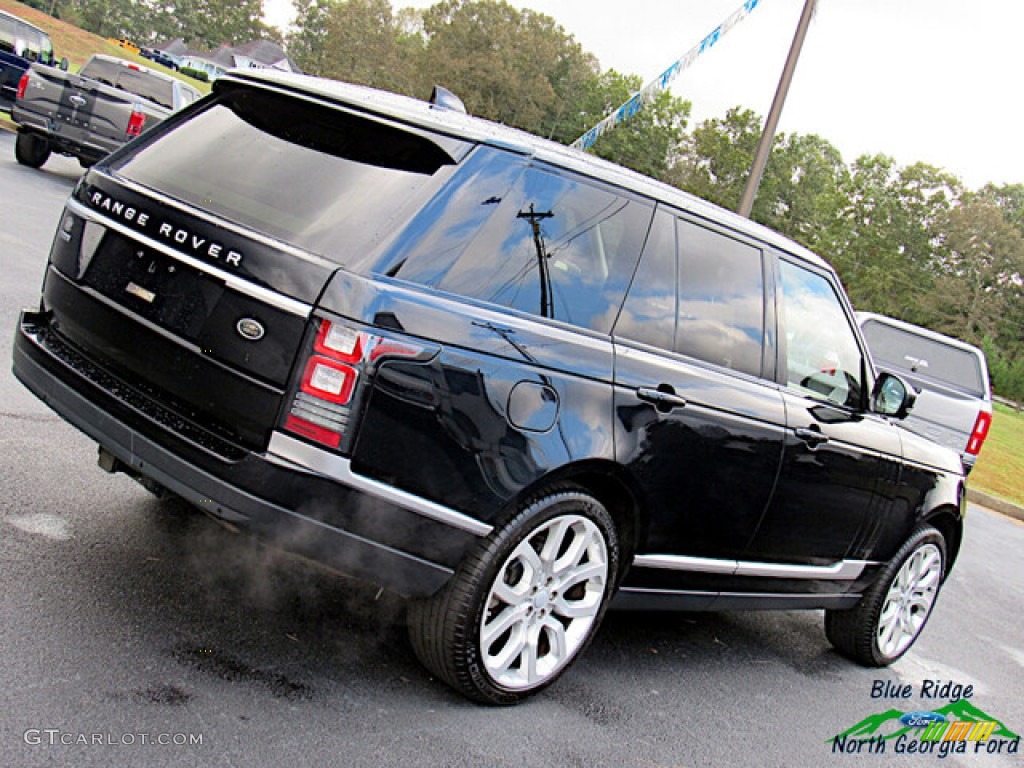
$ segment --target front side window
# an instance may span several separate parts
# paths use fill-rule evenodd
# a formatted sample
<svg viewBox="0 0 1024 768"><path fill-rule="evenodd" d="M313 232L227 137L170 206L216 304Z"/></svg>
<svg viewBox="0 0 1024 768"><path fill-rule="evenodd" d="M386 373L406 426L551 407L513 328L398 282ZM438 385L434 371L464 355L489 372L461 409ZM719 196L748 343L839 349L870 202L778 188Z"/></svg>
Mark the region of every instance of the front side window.
<svg viewBox="0 0 1024 768"><path fill-rule="evenodd" d="M861 406L863 389L861 351L843 306L832 284L823 276L782 260L781 265L781 319L785 332L786 361L784 366L788 385L808 395L836 405L857 408Z"/></svg>

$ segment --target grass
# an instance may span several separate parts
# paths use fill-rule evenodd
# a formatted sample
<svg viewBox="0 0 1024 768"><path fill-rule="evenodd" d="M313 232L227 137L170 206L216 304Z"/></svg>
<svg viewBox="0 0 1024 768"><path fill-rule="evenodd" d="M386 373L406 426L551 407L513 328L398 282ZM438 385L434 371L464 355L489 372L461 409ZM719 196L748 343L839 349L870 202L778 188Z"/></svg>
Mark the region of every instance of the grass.
<svg viewBox="0 0 1024 768"><path fill-rule="evenodd" d="M202 93L209 93L210 85L182 75L122 48L114 42L100 37L50 16L16 0L0 0L0 9L19 17L45 30L50 36L53 43L55 56L59 60L66 57L69 61L71 71L78 71L91 55L98 53L110 55L138 63L151 69L173 75L195 87Z"/></svg>
<svg viewBox="0 0 1024 768"><path fill-rule="evenodd" d="M997 403L989 435L969 480L969 486L1024 506L1024 415Z"/></svg>

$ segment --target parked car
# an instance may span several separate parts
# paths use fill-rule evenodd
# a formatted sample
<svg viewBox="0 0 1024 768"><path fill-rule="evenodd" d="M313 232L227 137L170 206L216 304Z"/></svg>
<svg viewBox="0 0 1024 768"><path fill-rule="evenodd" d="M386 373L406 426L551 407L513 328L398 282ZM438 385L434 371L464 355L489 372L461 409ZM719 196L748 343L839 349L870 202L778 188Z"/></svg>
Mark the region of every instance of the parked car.
<svg viewBox="0 0 1024 768"><path fill-rule="evenodd" d="M173 58L162 51L155 49L147 48L143 48L139 54L163 66L176 71L180 68L178 64Z"/></svg>
<svg viewBox="0 0 1024 768"><path fill-rule="evenodd" d="M169 115L199 99L201 95L197 89L167 74L118 58L98 54L91 57L76 75L35 65L24 74L19 85L12 117L19 127L15 150L18 163L35 168L41 167L53 151L77 158L87 168L105 155L156 125Z"/></svg>
<svg viewBox="0 0 1024 768"><path fill-rule="evenodd" d="M968 472L972 469L988 435L993 413L992 399L986 358L982 350L959 340L906 322L872 313L861 312L856 315L878 369L897 373L917 389L917 399L913 410L902 423L906 428L958 452Z"/></svg>
<svg viewBox="0 0 1024 768"><path fill-rule="evenodd" d="M14 350L14 374L53 409L100 444L100 465L180 495L211 514L333 567L407 596L411 646L430 672L473 700L513 703L553 683L585 649L608 607L652 609L824 608L826 635L841 653L869 666L887 665L907 652L927 621L963 538L964 476L957 454L898 427L914 397L899 376L876 372L834 269L810 251L733 213L581 152L441 107L359 87L268 70L239 70L217 79L211 96L140 137L87 172L67 203L51 252L39 308L21 314Z"/></svg>
<svg viewBox="0 0 1024 768"><path fill-rule="evenodd" d="M19 83L24 73L34 61L47 66L56 66L65 71L69 68L67 59L63 59L59 62L54 58L52 42L48 34L38 27L12 14L0 10L0 108L9 110L14 103Z"/></svg>
<svg viewBox="0 0 1024 768"><path fill-rule="evenodd" d="M125 38L108 38L108 41L115 44L124 49L137 54L141 53L141 48L129 39Z"/></svg>

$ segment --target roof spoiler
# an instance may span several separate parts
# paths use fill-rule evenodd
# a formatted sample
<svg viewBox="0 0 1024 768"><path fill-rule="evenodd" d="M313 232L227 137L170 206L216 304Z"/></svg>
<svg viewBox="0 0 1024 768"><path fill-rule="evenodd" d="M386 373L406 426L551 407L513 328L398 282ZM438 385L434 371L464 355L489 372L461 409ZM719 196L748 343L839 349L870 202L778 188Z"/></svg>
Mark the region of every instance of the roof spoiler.
<svg viewBox="0 0 1024 768"><path fill-rule="evenodd" d="M439 108L458 112L464 114L468 114L465 105L459 97L447 89L439 85L434 85L429 101L432 106Z"/></svg>

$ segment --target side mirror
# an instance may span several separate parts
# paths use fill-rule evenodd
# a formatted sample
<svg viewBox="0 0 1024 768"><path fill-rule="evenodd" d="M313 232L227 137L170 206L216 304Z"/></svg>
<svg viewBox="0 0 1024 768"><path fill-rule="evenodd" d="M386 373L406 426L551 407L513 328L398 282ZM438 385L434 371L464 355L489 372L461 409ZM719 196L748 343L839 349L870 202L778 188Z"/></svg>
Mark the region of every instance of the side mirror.
<svg viewBox="0 0 1024 768"><path fill-rule="evenodd" d="M59 63L59 69L63 71L68 71L69 65L69 60L64 56Z"/></svg>
<svg viewBox="0 0 1024 768"><path fill-rule="evenodd" d="M898 419L903 419L908 415L916 400L917 394L910 384L898 376L887 372L882 372L876 381L872 392L871 401L872 410L876 413Z"/></svg>

